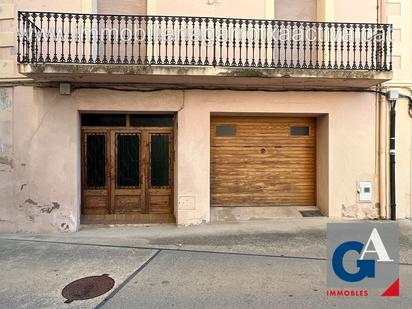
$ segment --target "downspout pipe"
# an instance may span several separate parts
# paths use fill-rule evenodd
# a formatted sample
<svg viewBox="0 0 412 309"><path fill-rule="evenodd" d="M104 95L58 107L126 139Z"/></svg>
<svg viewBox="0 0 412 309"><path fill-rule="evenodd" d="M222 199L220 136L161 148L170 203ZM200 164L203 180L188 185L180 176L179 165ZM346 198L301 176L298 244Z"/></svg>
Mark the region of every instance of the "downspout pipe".
<svg viewBox="0 0 412 309"><path fill-rule="evenodd" d="M400 94L398 90L389 90L386 94L387 98L390 103L390 143L389 147L390 165L390 199L390 208L391 212L390 216L392 221L396 221L397 216L396 213L396 154L395 150L396 144L396 105L399 98Z"/></svg>
<svg viewBox="0 0 412 309"><path fill-rule="evenodd" d="M396 106L397 100L390 100L390 152L389 150L390 158L390 198L391 220L396 222L396 154L395 150L396 144Z"/></svg>
<svg viewBox="0 0 412 309"><path fill-rule="evenodd" d="M388 126L389 114L388 110L389 106L387 105L386 96L380 95L378 107L379 111L379 121L378 119L379 127L379 190L380 212L380 217L383 219L389 219L390 212L388 208L388 192L387 187L389 180L388 175L388 158L389 152L387 151L388 143L388 132L389 134Z"/></svg>
<svg viewBox="0 0 412 309"><path fill-rule="evenodd" d="M390 123L390 137L389 154L390 158L389 175L390 202L390 218L392 221L396 221L397 217L396 192L396 154L395 150L396 146L396 107L398 99L403 98L408 99L409 103L409 107L408 112L412 119L412 98L409 96L400 93L399 90L389 90L385 93L381 93L386 95L386 97L390 104L390 115L389 119ZM380 124L383 125L383 123Z"/></svg>

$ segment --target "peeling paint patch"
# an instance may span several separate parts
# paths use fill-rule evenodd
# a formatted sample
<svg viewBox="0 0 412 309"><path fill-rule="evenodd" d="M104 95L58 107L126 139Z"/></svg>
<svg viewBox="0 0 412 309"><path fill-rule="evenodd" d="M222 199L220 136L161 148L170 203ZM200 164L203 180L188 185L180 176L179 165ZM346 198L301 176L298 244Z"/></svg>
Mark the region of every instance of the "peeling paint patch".
<svg viewBox="0 0 412 309"><path fill-rule="evenodd" d="M60 213L56 218L56 220L54 224L53 224L55 228L56 228L61 232L71 232L75 231L75 225L76 227L75 219L71 216L63 214Z"/></svg>
<svg viewBox="0 0 412 309"><path fill-rule="evenodd" d="M67 231L71 228L70 227L67 223L63 223L60 225L61 229L64 229L62 230Z"/></svg>
<svg viewBox="0 0 412 309"><path fill-rule="evenodd" d="M27 197L27 199L18 205L18 212L23 218L19 221L14 223L21 224L21 228L18 228L23 232L28 233L35 232L50 232L54 231L67 232L72 232L76 231L77 223L76 218L70 213L66 213L59 201L43 201L38 197L32 196L34 197Z"/></svg>
<svg viewBox="0 0 412 309"><path fill-rule="evenodd" d="M346 205L342 204L342 217L348 218L365 219L371 220L380 218L379 217L379 204L373 204L375 205L367 204L360 204Z"/></svg>
<svg viewBox="0 0 412 309"><path fill-rule="evenodd" d="M27 184L22 184L20 188L20 192L21 191L23 190L26 185L27 187Z"/></svg>
<svg viewBox="0 0 412 309"><path fill-rule="evenodd" d="M60 208L60 204L56 202L52 202L52 206L50 207L45 207L41 208L41 212L43 213L47 213L50 214L51 212Z"/></svg>
<svg viewBox="0 0 412 309"><path fill-rule="evenodd" d="M352 205L348 206L344 204L342 204L342 217L351 218L356 218L356 215L357 209L356 205Z"/></svg>
<svg viewBox="0 0 412 309"><path fill-rule="evenodd" d="M37 206L38 204L38 203L29 198L30 199L25 200L25 203L28 204L34 205Z"/></svg>

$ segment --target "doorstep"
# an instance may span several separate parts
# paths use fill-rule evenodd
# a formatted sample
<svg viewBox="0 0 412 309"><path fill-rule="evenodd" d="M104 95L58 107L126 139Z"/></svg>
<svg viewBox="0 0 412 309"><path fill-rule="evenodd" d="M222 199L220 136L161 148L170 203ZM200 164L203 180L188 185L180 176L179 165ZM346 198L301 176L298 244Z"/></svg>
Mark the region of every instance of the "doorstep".
<svg viewBox="0 0 412 309"><path fill-rule="evenodd" d="M258 207L211 207L211 222L238 222L258 220L267 220L291 218L303 218L302 211L320 211L316 206L288 206L266 207Z"/></svg>

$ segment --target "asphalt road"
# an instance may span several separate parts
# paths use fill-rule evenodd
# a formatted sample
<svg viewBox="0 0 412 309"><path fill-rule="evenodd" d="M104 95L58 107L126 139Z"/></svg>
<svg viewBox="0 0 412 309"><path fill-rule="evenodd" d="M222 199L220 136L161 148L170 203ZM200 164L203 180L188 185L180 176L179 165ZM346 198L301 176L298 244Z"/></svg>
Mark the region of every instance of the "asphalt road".
<svg viewBox="0 0 412 309"><path fill-rule="evenodd" d="M403 223L401 230L402 265L400 269L401 285L401 298L383 298L378 295L383 291L371 291L373 295L366 298L335 298L326 296L326 266L324 242L324 228L327 221L305 221L297 227L284 228L282 224L259 223L183 228L165 227L141 227L86 230L76 234L27 236L23 235L0 235L0 308L244 308L412 308L412 264L409 260L411 223ZM112 290L97 298L66 304L61 292L68 283L83 277L107 274L116 281Z"/></svg>

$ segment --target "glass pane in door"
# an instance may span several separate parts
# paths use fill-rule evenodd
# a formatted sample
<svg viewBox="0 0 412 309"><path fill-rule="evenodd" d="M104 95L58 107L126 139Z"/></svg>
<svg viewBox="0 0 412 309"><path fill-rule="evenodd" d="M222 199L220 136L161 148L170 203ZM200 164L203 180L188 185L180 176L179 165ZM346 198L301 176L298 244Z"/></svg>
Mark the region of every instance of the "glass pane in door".
<svg viewBox="0 0 412 309"><path fill-rule="evenodd" d="M90 134L86 135L86 184L88 189L95 189L104 188L106 185L106 176L105 178L106 170L106 134Z"/></svg>
<svg viewBox="0 0 412 309"><path fill-rule="evenodd" d="M151 134L151 147L150 152L151 164L150 168L151 182L151 187L165 187L169 186L169 154L170 156L169 148L169 144L170 138L169 134Z"/></svg>
<svg viewBox="0 0 412 309"><path fill-rule="evenodd" d="M133 127L173 127L174 125L174 116L169 114L163 115L149 115L135 114L131 114L130 117L130 125Z"/></svg>
<svg viewBox="0 0 412 309"><path fill-rule="evenodd" d="M130 188L139 187L140 183L140 176L139 178L140 170L140 136L137 134L116 134L117 171L116 182L118 188Z"/></svg>

